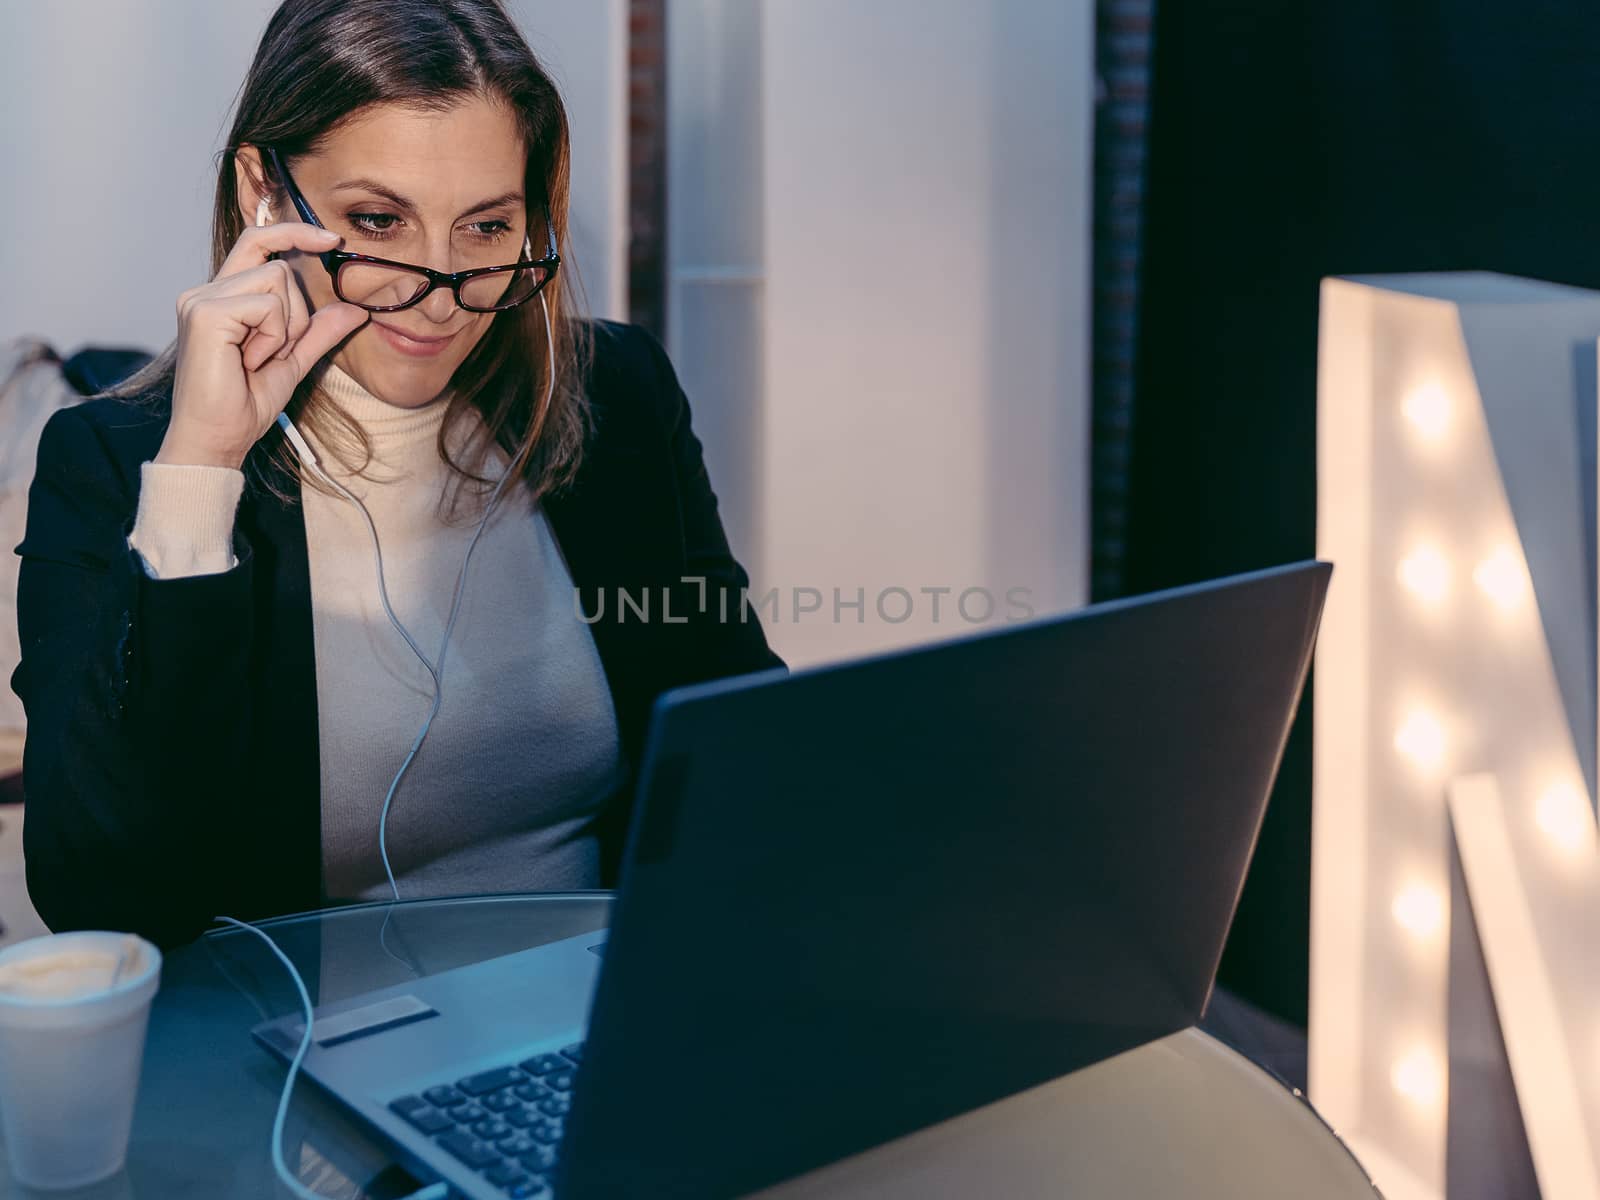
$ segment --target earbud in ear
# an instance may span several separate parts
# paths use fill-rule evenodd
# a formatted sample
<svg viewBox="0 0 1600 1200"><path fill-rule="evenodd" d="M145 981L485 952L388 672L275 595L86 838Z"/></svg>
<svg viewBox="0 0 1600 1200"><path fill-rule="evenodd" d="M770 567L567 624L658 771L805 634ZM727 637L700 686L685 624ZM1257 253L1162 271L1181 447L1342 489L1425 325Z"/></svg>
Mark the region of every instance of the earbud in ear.
<svg viewBox="0 0 1600 1200"><path fill-rule="evenodd" d="M267 223L270 212L270 203L264 196L260 201L256 213L256 225L261 226Z"/></svg>

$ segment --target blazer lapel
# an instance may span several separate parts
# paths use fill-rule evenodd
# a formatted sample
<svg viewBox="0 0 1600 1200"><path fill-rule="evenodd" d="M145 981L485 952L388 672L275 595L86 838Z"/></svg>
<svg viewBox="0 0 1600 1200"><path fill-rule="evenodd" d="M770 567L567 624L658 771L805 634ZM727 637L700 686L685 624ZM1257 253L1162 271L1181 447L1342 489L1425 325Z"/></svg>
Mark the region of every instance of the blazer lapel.
<svg viewBox="0 0 1600 1200"><path fill-rule="evenodd" d="M272 896L272 911L281 912L321 907L320 743L309 566L303 511L298 502L298 482L292 482L297 502L288 506L256 486L248 490L238 512L237 523L250 540L256 560L253 575L256 590L253 673L256 710L252 715L256 761L265 767L258 781L265 818L262 822L259 860L263 864L259 886Z"/></svg>
<svg viewBox="0 0 1600 1200"><path fill-rule="evenodd" d="M625 423L606 408L597 406L596 429L576 478L567 489L544 498L543 507L571 574L612 694L624 755L636 765L654 688L654 623L631 614L621 620L617 592L627 590L632 597L659 604L661 585L675 580L682 570L681 531L676 529L675 488L665 453L648 445L649 431Z"/></svg>

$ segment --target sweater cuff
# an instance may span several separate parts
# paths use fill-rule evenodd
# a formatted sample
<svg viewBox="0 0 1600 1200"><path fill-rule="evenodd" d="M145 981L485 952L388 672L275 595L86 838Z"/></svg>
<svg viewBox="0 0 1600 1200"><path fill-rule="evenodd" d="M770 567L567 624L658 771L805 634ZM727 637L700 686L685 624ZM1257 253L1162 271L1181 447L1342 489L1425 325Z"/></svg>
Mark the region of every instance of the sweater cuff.
<svg viewBox="0 0 1600 1200"><path fill-rule="evenodd" d="M167 579L224 573L237 566L232 537L235 513L244 486L243 472L233 468L144 462L141 467L141 481L136 518L127 542L138 554L149 577Z"/></svg>

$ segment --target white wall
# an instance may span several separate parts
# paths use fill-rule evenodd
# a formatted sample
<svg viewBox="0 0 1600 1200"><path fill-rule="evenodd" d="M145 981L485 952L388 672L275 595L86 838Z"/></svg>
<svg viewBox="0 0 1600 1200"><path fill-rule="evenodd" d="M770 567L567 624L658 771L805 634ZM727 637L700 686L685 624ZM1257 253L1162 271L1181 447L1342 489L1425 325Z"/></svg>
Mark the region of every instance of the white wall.
<svg viewBox="0 0 1600 1200"><path fill-rule="evenodd" d="M164 0L138 4L95 0L8 5L0 48L0 157L8 180L0 201L6 287L0 294L0 338L34 333L67 352L89 342L160 347L174 335L174 303L179 292L207 278L210 210L216 172L215 157L226 136L233 101L274 4L263 0ZM594 312L621 317L626 306L626 16L624 0L512 0L509 7L563 89L573 130L574 249Z"/></svg>
<svg viewBox="0 0 1600 1200"><path fill-rule="evenodd" d="M570 235L590 310L596 316L625 320L627 314L628 222L627 132L627 0L506 0L506 5L543 66L555 80L568 110L572 159L572 206Z"/></svg>
<svg viewBox="0 0 1600 1200"><path fill-rule="evenodd" d="M751 567L757 594L776 586L784 606L768 633L791 663L811 662L962 632L973 627L951 613L960 590L980 586L1001 601L1008 588L1025 588L1038 613L1080 604L1087 594L1090 232L1093 20L1089 0L804 0L672 0L669 11L671 109L670 345L693 400L736 549ZM891 587L911 593L912 617L894 624L875 611L874 599ZM849 600L863 589L867 611L833 620L833 588ZM795 620L794 589L820 591L824 608ZM928 588L950 588L936 621Z"/></svg>
<svg viewBox="0 0 1600 1200"><path fill-rule="evenodd" d="M669 0L666 16L668 46L667 259L667 347L689 398L731 546L753 576L763 575L764 544L760 525L764 308L761 73L762 8L752 0Z"/></svg>

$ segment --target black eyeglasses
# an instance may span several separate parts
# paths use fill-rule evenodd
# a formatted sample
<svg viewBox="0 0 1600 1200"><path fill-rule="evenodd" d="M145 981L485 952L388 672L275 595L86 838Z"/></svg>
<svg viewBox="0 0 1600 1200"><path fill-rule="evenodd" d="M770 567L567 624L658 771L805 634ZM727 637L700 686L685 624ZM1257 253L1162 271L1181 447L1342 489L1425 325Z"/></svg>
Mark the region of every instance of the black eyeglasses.
<svg viewBox="0 0 1600 1200"><path fill-rule="evenodd" d="M343 250L330 250L317 255L332 279L337 298L372 312L391 312L414 306L438 287L450 288L459 307L470 312L495 312L514 308L534 298L554 276L560 264L553 227L547 220L548 244L546 257L532 261L531 240L525 237L522 262L447 272ZM325 229L292 179L275 147L265 148L299 215L307 224Z"/></svg>

